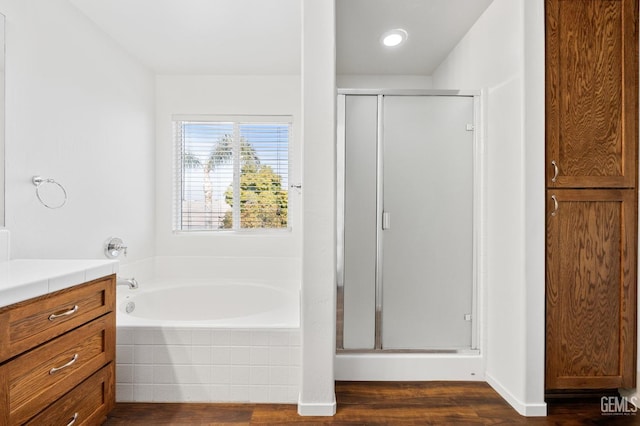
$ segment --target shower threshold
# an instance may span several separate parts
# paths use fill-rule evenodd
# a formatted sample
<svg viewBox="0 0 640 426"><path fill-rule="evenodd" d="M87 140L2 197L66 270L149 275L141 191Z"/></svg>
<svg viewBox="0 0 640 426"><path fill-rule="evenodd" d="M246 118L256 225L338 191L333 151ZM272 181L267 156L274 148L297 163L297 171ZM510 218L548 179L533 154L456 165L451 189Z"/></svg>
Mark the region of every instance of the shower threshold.
<svg viewBox="0 0 640 426"><path fill-rule="evenodd" d="M485 364L483 354L478 350L463 349L465 350L432 350L426 351L408 350L372 350L366 351L338 350L335 357L335 380L359 381L485 381Z"/></svg>
<svg viewBox="0 0 640 426"><path fill-rule="evenodd" d="M335 354L409 354L447 354L470 355L477 355L480 353L479 349L346 349L338 348Z"/></svg>

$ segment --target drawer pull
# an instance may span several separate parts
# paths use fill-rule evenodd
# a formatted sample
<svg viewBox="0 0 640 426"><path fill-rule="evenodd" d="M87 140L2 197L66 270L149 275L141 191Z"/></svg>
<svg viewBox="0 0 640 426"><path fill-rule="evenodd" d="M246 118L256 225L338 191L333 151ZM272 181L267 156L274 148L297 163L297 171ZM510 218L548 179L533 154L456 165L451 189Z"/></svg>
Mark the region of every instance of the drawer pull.
<svg viewBox="0 0 640 426"><path fill-rule="evenodd" d="M73 305L75 306L71 309L67 311L58 314L56 313L52 314L48 317L49 321L52 321L58 318L71 315L77 312L79 309L78 305Z"/></svg>
<svg viewBox="0 0 640 426"><path fill-rule="evenodd" d="M73 416L71 420L67 425L67 426L71 426L75 423L77 419L79 414L78 413L77 411Z"/></svg>
<svg viewBox="0 0 640 426"><path fill-rule="evenodd" d="M71 360L67 363L59 367L50 368L52 369L49 372L50 375L55 373L60 370L61 370L70 366L76 362L78 358L78 354L76 353Z"/></svg>

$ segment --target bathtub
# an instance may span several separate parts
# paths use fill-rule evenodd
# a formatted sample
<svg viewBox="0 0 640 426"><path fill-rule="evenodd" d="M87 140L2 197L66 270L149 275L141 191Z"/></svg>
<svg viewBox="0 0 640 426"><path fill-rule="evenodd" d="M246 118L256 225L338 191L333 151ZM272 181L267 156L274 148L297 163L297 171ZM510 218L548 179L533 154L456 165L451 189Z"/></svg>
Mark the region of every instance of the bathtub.
<svg viewBox="0 0 640 426"><path fill-rule="evenodd" d="M116 400L120 402L207 402L296 403L298 398L300 366L299 296L297 291L287 291L268 282L244 282L230 281L210 283L200 280L186 280L181 282L161 281L147 283L140 281L140 288L132 290L120 285L117 291Z"/></svg>
<svg viewBox="0 0 640 426"><path fill-rule="evenodd" d="M141 285L139 289L130 290L118 298L118 309L117 322L118 326L166 326L183 325L207 327L219 326L233 328L249 327L254 328L299 328L299 296L297 292L287 291L266 283L251 283L235 282L209 283L193 280L184 283L156 282L147 287Z"/></svg>

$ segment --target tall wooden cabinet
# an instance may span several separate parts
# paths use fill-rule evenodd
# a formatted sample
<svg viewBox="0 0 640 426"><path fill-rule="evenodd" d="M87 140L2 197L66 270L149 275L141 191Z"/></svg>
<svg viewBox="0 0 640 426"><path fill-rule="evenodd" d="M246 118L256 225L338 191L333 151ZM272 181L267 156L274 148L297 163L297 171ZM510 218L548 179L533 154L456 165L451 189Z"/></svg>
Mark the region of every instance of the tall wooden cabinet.
<svg viewBox="0 0 640 426"><path fill-rule="evenodd" d="M546 209L547 230L546 305L546 392L635 387L636 357L636 328L638 164L638 0L546 0Z"/></svg>

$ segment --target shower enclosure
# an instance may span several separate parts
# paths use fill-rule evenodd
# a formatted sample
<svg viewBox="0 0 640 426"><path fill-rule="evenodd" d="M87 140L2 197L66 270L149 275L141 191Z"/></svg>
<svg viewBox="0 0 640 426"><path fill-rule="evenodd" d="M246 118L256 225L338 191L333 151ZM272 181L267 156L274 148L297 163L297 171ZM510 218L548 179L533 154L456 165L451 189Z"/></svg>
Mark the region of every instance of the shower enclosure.
<svg viewBox="0 0 640 426"><path fill-rule="evenodd" d="M458 356L479 354L477 318L478 237L480 220L481 165L479 124L480 92L428 91L340 90L338 96L338 319L337 342L339 371L341 355L367 355L380 354L395 355L405 353L430 355L452 354Z"/></svg>

